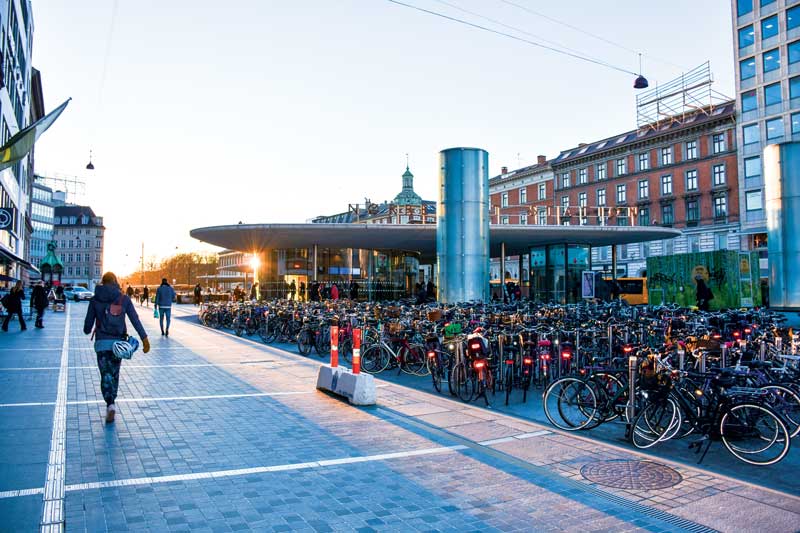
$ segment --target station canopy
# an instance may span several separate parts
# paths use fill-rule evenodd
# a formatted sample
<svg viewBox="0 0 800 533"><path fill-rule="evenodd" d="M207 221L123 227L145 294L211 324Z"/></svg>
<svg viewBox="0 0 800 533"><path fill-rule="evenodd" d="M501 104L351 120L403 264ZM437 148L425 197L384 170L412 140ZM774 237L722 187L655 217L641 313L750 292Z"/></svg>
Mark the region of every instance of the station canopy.
<svg viewBox="0 0 800 533"><path fill-rule="evenodd" d="M419 252L424 260L431 260L436 258L436 224L329 224L307 223L303 224L242 224L196 228L189 233L192 237L207 243L229 249L247 252L271 249L309 248L316 245L320 248L345 248L391 250ZM668 239L681 235L679 230L657 226L598 226L490 225L490 253L492 257L500 257L501 243L505 243L506 255L515 255L528 253L530 247L558 244L578 244L596 247Z"/></svg>

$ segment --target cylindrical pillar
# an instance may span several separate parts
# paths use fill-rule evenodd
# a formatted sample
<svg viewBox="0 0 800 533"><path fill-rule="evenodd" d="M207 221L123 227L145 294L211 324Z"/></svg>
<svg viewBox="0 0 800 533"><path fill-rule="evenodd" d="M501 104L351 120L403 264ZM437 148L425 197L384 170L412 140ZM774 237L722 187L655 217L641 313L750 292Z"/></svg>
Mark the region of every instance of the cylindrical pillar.
<svg viewBox="0 0 800 533"><path fill-rule="evenodd" d="M318 266L318 245L314 243L312 251L312 264L313 272L312 277L313 281L317 282Z"/></svg>
<svg viewBox="0 0 800 533"><path fill-rule="evenodd" d="M617 245L611 245L611 262L612 276L612 280L617 280Z"/></svg>
<svg viewBox="0 0 800 533"><path fill-rule="evenodd" d="M339 331L339 327L336 325L330 327L330 341L331 345L330 354L330 366L333 368L338 367L338 353Z"/></svg>
<svg viewBox="0 0 800 533"><path fill-rule="evenodd" d="M504 295L503 300L505 300L505 297L511 297L506 292L506 256L505 243L501 241L500 273L500 283L501 295Z"/></svg>
<svg viewBox="0 0 800 533"><path fill-rule="evenodd" d="M355 328L353 331L353 342L352 365L352 374L359 374L360 370L361 358L360 353L362 338L362 330L359 328Z"/></svg>
<svg viewBox="0 0 800 533"><path fill-rule="evenodd" d="M489 209L488 152L474 148L452 148L440 152L439 202L437 208L437 242L438 298L440 302L449 303L469 301L487 301L489 294Z"/></svg>

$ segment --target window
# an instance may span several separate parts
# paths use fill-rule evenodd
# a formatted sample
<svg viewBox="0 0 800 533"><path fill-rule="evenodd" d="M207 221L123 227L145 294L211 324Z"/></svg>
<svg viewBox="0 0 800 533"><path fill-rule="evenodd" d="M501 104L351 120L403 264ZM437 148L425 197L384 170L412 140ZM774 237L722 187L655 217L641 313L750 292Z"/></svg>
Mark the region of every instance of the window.
<svg viewBox="0 0 800 533"><path fill-rule="evenodd" d="M737 0L737 16L741 17L742 16L752 12L753 10L753 0Z"/></svg>
<svg viewBox="0 0 800 533"><path fill-rule="evenodd" d="M791 115L791 131L792 135L800 133L800 113L796 113Z"/></svg>
<svg viewBox="0 0 800 533"><path fill-rule="evenodd" d="M508 207L508 193L506 192L501 194L501 207Z"/></svg>
<svg viewBox="0 0 800 533"><path fill-rule="evenodd" d="M738 30L738 40L739 48L741 49L754 44L754 32L753 25L749 25L742 28Z"/></svg>
<svg viewBox="0 0 800 533"><path fill-rule="evenodd" d="M780 68L780 52L778 48L763 52L763 72L765 73L776 70Z"/></svg>
<svg viewBox="0 0 800 533"><path fill-rule="evenodd" d="M100 269L99 267L95 267L95 276L100 276Z"/></svg>
<svg viewBox="0 0 800 533"><path fill-rule="evenodd" d="M89 275L89 267L87 266L85 267L84 268L84 275L87 276Z"/></svg>
<svg viewBox="0 0 800 533"><path fill-rule="evenodd" d="M519 224L522 225L527 225L528 223L528 217L527 213L521 213L519 217Z"/></svg>
<svg viewBox="0 0 800 533"><path fill-rule="evenodd" d="M638 185L638 199L645 199L649 197L649 182L646 178L642 180L639 180Z"/></svg>
<svg viewBox="0 0 800 533"><path fill-rule="evenodd" d="M567 171L567 173L563 173L561 176L561 189L565 189L570 187L570 175Z"/></svg>
<svg viewBox="0 0 800 533"><path fill-rule="evenodd" d="M539 207L537 210L537 224L542 225L546 225L547 223L547 208L543 207Z"/></svg>
<svg viewBox="0 0 800 533"><path fill-rule="evenodd" d="M790 30L799 26L800 26L800 5L786 10L786 22L787 30Z"/></svg>
<svg viewBox="0 0 800 533"><path fill-rule="evenodd" d="M725 185L726 181L726 169L724 164L717 164L712 167L713 186L718 186Z"/></svg>
<svg viewBox="0 0 800 533"><path fill-rule="evenodd" d="M502 216L501 219L501 224L505 224L505 225L509 224L509 217L507 216Z"/></svg>
<svg viewBox="0 0 800 533"><path fill-rule="evenodd" d="M597 180L601 180L606 179L606 163L598 163L596 169L596 174Z"/></svg>
<svg viewBox="0 0 800 533"><path fill-rule="evenodd" d="M68 255L68 262L73 262L73 255L74 254L70 253Z"/></svg>
<svg viewBox="0 0 800 533"><path fill-rule="evenodd" d="M740 79L743 81L755 77L756 70L755 57L751 57L740 61Z"/></svg>
<svg viewBox="0 0 800 533"><path fill-rule="evenodd" d="M98 238L98 240L96 240L96 248L100 248L101 246L101 242Z"/></svg>
<svg viewBox="0 0 800 533"><path fill-rule="evenodd" d="M686 210L687 224L696 225L699 220L699 199L691 199L686 202Z"/></svg>
<svg viewBox="0 0 800 533"><path fill-rule="evenodd" d="M758 124L751 124L743 127L743 136L745 145L759 143L760 139L759 129Z"/></svg>
<svg viewBox="0 0 800 533"><path fill-rule="evenodd" d="M661 177L661 196L671 196L673 191L672 190L672 175L666 175Z"/></svg>
<svg viewBox="0 0 800 533"><path fill-rule="evenodd" d="M788 58L789 65L800 61L800 41L796 41L791 43L787 46Z"/></svg>
<svg viewBox="0 0 800 533"><path fill-rule="evenodd" d="M778 35L778 19L777 15L773 15L762 20L761 23L761 33L762 41L772 37Z"/></svg>
<svg viewBox="0 0 800 533"><path fill-rule="evenodd" d="M61 248L65 248L66 246L66 242L65 240L61 240Z"/></svg>
<svg viewBox="0 0 800 533"><path fill-rule="evenodd" d="M84 256L84 259L86 263L90 262L90 254L88 253L87 252Z"/></svg>
<svg viewBox="0 0 800 533"><path fill-rule="evenodd" d="M761 190L757 190L753 191L746 191L746 211L757 211L763 209L763 206Z"/></svg>
<svg viewBox="0 0 800 533"><path fill-rule="evenodd" d="M523 187L523 188L519 189L519 204L523 204L527 203L527 189Z"/></svg>
<svg viewBox="0 0 800 533"><path fill-rule="evenodd" d="M578 184L586 184L587 182L587 172L588 174L587 168L583 168L578 170Z"/></svg>
<svg viewBox="0 0 800 533"><path fill-rule="evenodd" d="M724 133L720 133L712 135L712 151L714 154L721 153L726 151L726 141Z"/></svg>
<svg viewBox="0 0 800 533"><path fill-rule="evenodd" d="M672 204L667 204L662 206L661 210L662 222L665 225L672 225L674 222L673 212L673 208Z"/></svg>
<svg viewBox="0 0 800 533"><path fill-rule="evenodd" d="M774 119L768 120L766 122L766 134L767 140L773 140L782 138L784 135L784 126L782 116Z"/></svg>
<svg viewBox="0 0 800 533"><path fill-rule="evenodd" d="M68 275L73 275L73 267L71 266L67 267Z"/></svg>
<svg viewBox="0 0 800 533"><path fill-rule="evenodd" d="M81 240L79 239L77 239L75 243L75 247L77 248L81 248Z"/></svg>
<svg viewBox="0 0 800 533"><path fill-rule="evenodd" d="M587 207L587 193L585 192L581 192L578 196L578 203L579 207Z"/></svg>
<svg viewBox="0 0 800 533"><path fill-rule="evenodd" d="M686 173L686 191L696 191L698 188L697 170L688 170Z"/></svg>
<svg viewBox="0 0 800 533"><path fill-rule="evenodd" d="M616 175L619 176L626 174L627 170L626 166L626 162L625 158L621 158L623 159L618 159L616 162Z"/></svg>
<svg viewBox="0 0 800 533"><path fill-rule="evenodd" d="M544 183L540 183L538 187L538 199L541 200L545 200L546 198L546 184Z"/></svg>
<svg viewBox="0 0 800 533"><path fill-rule="evenodd" d="M606 204L606 192L605 188L601 188L603 189L599 189L596 191L597 201L597 206L605 206Z"/></svg>
<svg viewBox="0 0 800 533"><path fill-rule="evenodd" d="M661 149L661 165L664 166L669 165L673 163L672 151L672 147L666 147Z"/></svg>
<svg viewBox="0 0 800 533"><path fill-rule="evenodd" d="M642 226L650 226L650 218L649 207L644 207L640 208L638 217L639 225Z"/></svg>
<svg viewBox="0 0 800 533"><path fill-rule="evenodd" d="M727 199L725 195L721 196L714 197L714 215L715 219L721 219L727 217Z"/></svg>
<svg viewBox="0 0 800 533"><path fill-rule="evenodd" d="M561 201L562 215L565 214L565 213L568 208L570 204L570 200L569 196L566 196L566 195L561 197Z"/></svg>
<svg viewBox="0 0 800 533"><path fill-rule="evenodd" d="M764 87L764 93L765 105L768 106L776 104L780 104L782 99L781 92L781 83L779 82Z"/></svg>
<svg viewBox="0 0 800 533"><path fill-rule="evenodd" d="M649 154L647 153L642 153L638 155L638 169L641 171L650 169L649 168Z"/></svg>
<svg viewBox="0 0 800 533"><path fill-rule="evenodd" d="M800 98L800 76L789 79L789 89L790 99ZM800 16L800 14L797 15Z"/></svg>
<svg viewBox="0 0 800 533"><path fill-rule="evenodd" d="M626 184L620 184L616 186L616 198L617 204L622 204L626 203Z"/></svg>
<svg viewBox="0 0 800 533"><path fill-rule="evenodd" d="M685 145L685 159L697 159L697 141L688 141Z"/></svg>

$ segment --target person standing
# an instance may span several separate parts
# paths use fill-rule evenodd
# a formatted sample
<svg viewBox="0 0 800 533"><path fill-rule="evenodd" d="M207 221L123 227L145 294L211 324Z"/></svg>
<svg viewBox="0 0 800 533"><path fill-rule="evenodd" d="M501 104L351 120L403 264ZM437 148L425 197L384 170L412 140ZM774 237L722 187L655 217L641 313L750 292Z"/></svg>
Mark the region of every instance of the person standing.
<svg viewBox="0 0 800 533"><path fill-rule="evenodd" d="M349 293L350 299L354 302L358 300L358 285L356 281L352 279L350 286Z"/></svg>
<svg viewBox="0 0 800 533"><path fill-rule="evenodd" d="M330 290L330 295L332 300L337 301L339 298L339 292L338 287L336 283L332 283Z"/></svg>
<svg viewBox="0 0 800 533"><path fill-rule="evenodd" d="M299 285L299 291L298 293L300 302L301 301L305 301L305 298L306 286L305 282L301 281Z"/></svg>
<svg viewBox="0 0 800 533"><path fill-rule="evenodd" d="M47 293L42 281L40 279L32 289L31 298L31 308L36 310L37 314L35 324L35 328L43 328L43 317L45 309L48 305L48 300Z"/></svg>
<svg viewBox="0 0 800 533"><path fill-rule="evenodd" d="M169 336L169 329L171 322L171 307L176 295L175 291L169 284L166 278L162 278L162 281L156 292L155 301L155 305L158 309L160 315L159 322L162 335ZM166 318L166 330L164 326L165 316Z"/></svg>
<svg viewBox="0 0 800 533"><path fill-rule="evenodd" d="M97 362L101 377L101 392L107 406L105 422L110 423L114 421L116 409L115 402L118 393L119 375L122 360L113 352L115 343L128 340L125 316L127 316L142 341L144 354L150 351L149 340L132 303L129 297L122 294L115 275L111 272L106 272L101 279L101 285L96 286L94 295L90 300L83 329L85 335L93 334Z"/></svg>
<svg viewBox="0 0 800 533"><path fill-rule="evenodd" d="M714 296L711 290L706 284L702 275L697 275L695 279L697 283L696 294L697 306L702 311L710 311L710 302L714 297Z"/></svg>
<svg viewBox="0 0 800 533"><path fill-rule="evenodd" d="M195 306L201 305L202 303L202 289L199 283L195 285L194 292L194 302Z"/></svg>
<svg viewBox="0 0 800 533"><path fill-rule="evenodd" d="M296 290L296 285L295 280L292 280L289 286L289 298L292 302L295 298Z"/></svg>
<svg viewBox="0 0 800 533"><path fill-rule="evenodd" d="M436 298L435 290L435 286L432 281L432 280L429 279L426 285L426 296L427 300L435 300Z"/></svg>
<svg viewBox="0 0 800 533"><path fill-rule="evenodd" d="M6 309L7 315L2 325L2 330L7 333L8 329L8 325L11 318L14 314L18 315L21 331L25 331L27 328L22 313L22 301L25 297L22 281L18 281L8 294L3 297L2 304Z"/></svg>
<svg viewBox="0 0 800 533"><path fill-rule="evenodd" d="M129 283L126 290L126 294L130 300L131 299L132 299L134 295L134 290Z"/></svg>
<svg viewBox="0 0 800 533"><path fill-rule="evenodd" d="M142 295L142 297L144 305L149 308L150 297L150 293L148 285L143 288Z"/></svg>
<svg viewBox="0 0 800 533"><path fill-rule="evenodd" d="M258 292L258 284L256 281L251 287L249 298L252 302L253 301L257 300Z"/></svg>

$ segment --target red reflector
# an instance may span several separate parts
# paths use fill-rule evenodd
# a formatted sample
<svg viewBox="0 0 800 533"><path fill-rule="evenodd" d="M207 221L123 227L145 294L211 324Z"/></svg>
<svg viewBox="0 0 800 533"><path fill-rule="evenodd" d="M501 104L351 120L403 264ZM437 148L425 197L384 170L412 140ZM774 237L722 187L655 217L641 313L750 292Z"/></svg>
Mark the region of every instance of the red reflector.
<svg viewBox="0 0 800 533"><path fill-rule="evenodd" d="M484 367L485 366L485 362L481 360L476 360L474 363L474 368L476 369L480 369Z"/></svg>
<svg viewBox="0 0 800 533"><path fill-rule="evenodd" d="M481 343L479 342L472 342L474 343L470 343L470 349L475 350L480 350L481 348Z"/></svg>
<svg viewBox="0 0 800 533"><path fill-rule="evenodd" d="M562 352L562 358L568 359L571 358L571 352Z"/></svg>
<svg viewBox="0 0 800 533"><path fill-rule="evenodd" d="M505 362L505 364L509 365L513 365L514 364L514 360L512 359L506 359Z"/></svg>

